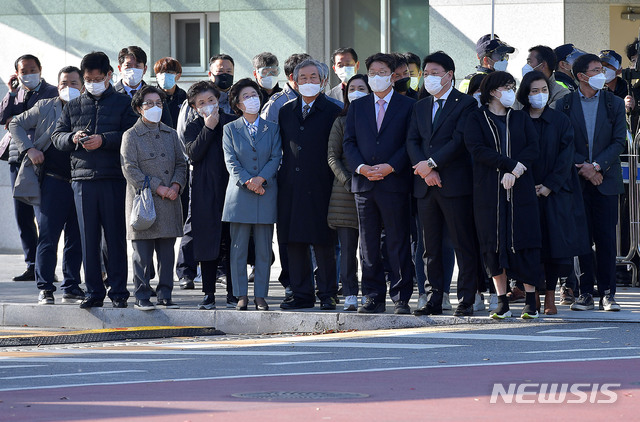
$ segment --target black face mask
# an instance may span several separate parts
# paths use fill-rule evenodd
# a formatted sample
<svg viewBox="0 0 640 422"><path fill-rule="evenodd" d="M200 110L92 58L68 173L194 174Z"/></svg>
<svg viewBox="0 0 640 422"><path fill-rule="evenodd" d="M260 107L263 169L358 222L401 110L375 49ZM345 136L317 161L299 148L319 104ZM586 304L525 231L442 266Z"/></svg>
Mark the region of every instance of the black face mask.
<svg viewBox="0 0 640 422"><path fill-rule="evenodd" d="M222 74L214 75L214 83L219 89L223 90L227 90L233 83L233 75L224 73Z"/></svg>
<svg viewBox="0 0 640 422"><path fill-rule="evenodd" d="M396 81L394 84L394 90L401 92L407 92L409 88L410 84L410 77L406 77Z"/></svg>

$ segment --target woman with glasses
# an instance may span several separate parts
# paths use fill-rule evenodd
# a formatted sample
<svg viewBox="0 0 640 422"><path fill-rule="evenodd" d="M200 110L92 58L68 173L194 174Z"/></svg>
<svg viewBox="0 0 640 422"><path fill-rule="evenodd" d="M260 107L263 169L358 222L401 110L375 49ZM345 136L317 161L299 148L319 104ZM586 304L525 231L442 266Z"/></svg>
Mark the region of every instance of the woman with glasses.
<svg viewBox="0 0 640 422"><path fill-rule="evenodd" d="M531 164L539 157L538 135L531 119L525 112L511 109L515 99L515 79L508 72L496 71L485 76L480 86L482 106L469 115L464 134L465 143L472 156L474 179L474 209L477 234L487 276L492 277L498 296L498 307L490 313L491 318L502 319L511 316L507 295L507 277L525 283L526 301L521 317L525 319L538 317L535 299L535 286L541 282L540 265L541 236L539 222L538 203Z"/></svg>
<svg viewBox="0 0 640 422"><path fill-rule="evenodd" d="M182 209L179 197L182 190L186 185L186 165L183 146L174 130L161 122L165 94L156 87L145 85L132 98L132 108L140 117L133 127L126 131L123 135L120 153L123 173L127 181L126 202L126 215L130 218L135 195L148 184L151 190L157 220L146 230L135 230L129 222L127 226L127 239L132 240L135 295L135 308L146 311L156 309L151 300L150 273L153 265L152 258L155 249L158 260L159 283L156 289L157 295L157 304L165 308L178 308L171 298L173 286L174 246L176 238L183 235Z"/></svg>

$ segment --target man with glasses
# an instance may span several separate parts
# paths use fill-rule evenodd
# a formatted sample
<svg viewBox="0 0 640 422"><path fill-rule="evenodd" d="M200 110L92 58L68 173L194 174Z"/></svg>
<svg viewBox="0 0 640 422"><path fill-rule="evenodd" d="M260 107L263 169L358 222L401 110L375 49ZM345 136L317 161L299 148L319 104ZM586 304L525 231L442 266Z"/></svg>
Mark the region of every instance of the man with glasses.
<svg viewBox="0 0 640 422"><path fill-rule="evenodd" d="M618 218L618 195L624 193L621 170L620 157L626 142L626 127L624 101L607 90L603 90L606 79L603 64L598 56L591 54L583 54L573 62L572 71L579 84L579 89L556 103L555 107L568 115L574 128L575 136L575 152L574 159L582 181L582 190L590 239L595 245L595 261L592 252L580 257L580 267L583 273L580 279L580 296L571 306L571 310L587 310L594 309L593 292L596 279L600 298L599 309L609 311L620 311L620 306L615 302L616 282L616 226Z"/></svg>
<svg viewBox="0 0 640 422"><path fill-rule="evenodd" d="M131 107L130 97L116 92L110 83L112 72L108 56L102 52L93 52L84 56L81 62L81 69L86 91L76 98L68 102L64 108L52 136L53 146L62 151L69 151L71 155L71 178L82 243L84 278L87 290L85 299L80 303L81 308L102 307L106 293L101 271L101 241L103 231L107 249L107 274L110 288L108 294L115 308L126 308L129 295L126 287L127 279L127 252L125 212L125 197L126 183L121 170L120 157L120 148L123 133L131 127L137 119Z"/></svg>
<svg viewBox="0 0 640 422"><path fill-rule="evenodd" d="M261 109L274 93L275 94L283 90L281 89L278 83L278 77L280 73L278 58L270 52L263 52L252 58L253 69L254 67L253 74L261 89Z"/></svg>
<svg viewBox="0 0 640 422"><path fill-rule="evenodd" d="M483 36L477 41L476 46L477 57L479 62L475 72L466 76L464 80L460 83L459 90L464 93L467 93L468 88L471 78L476 74L485 74L490 73L496 70L501 71L506 71L510 54L515 53L515 48L500 40L497 34L488 34Z"/></svg>

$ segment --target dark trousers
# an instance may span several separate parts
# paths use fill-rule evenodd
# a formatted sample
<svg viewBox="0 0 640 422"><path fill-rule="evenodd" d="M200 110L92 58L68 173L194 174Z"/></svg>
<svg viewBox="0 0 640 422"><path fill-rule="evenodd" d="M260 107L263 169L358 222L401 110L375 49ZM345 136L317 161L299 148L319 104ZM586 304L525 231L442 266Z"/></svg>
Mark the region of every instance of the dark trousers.
<svg viewBox="0 0 640 422"><path fill-rule="evenodd" d="M340 245L340 254L339 277L342 287L343 296L358 295L358 282L357 271L358 267L357 260L357 250L359 234L357 229L349 227L336 227L336 230Z"/></svg>
<svg viewBox="0 0 640 422"><path fill-rule="evenodd" d="M314 286L314 269L312 263L309 246L313 246L317 266L315 276L318 292L318 297L321 301L333 297L337 294L336 274L335 241L328 244L311 244L306 243L288 242L287 249L289 261L289 267L290 287L293 291L294 299L303 302L315 303Z"/></svg>
<svg viewBox="0 0 640 422"><path fill-rule="evenodd" d="M224 270L227 276L226 279L226 286L227 296L233 296L232 278L230 266L230 261L229 257L230 253L230 245L231 241L230 236L230 230L229 223L222 222L221 235L219 254L216 259L208 261L200 261L202 280L202 291L207 295L213 295L216 290L216 286L217 272L220 264L224 262Z"/></svg>
<svg viewBox="0 0 640 422"><path fill-rule="evenodd" d="M80 271L82 263L82 246L74 200L74 193L69 182L49 176L45 176L41 185L41 202L38 217L39 235L35 263L35 273L38 290L55 291L54 281L55 277L55 269L57 262L57 248L62 231L64 230L64 246L62 260L62 267L64 278L61 288L64 291L71 291L78 288L81 282Z"/></svg>
<svg viewBox="0 0 640 422"><path fill-rule="evenodd" d="M383 226L386 234L385 239L390 269L388 276L390 285L389 292L391 299L395 302L400 300L409 302L413 289L413 279L414 271L411 258L409 220L410 222L410 198L408 193L386 192L375 188L369 192L355 193L355 198L359 223L360 246L363 294L375 300L385 300L387 287L381 253L381 234Z"/></svg>
<svg viewBox="0 0 640 422"><path fill-rule="evenodd" d="M446 224L458 262L459 268L457 291L462 304L473 305L478 284L477 277L478 255L474 236L475 230L473 219L473 204L471 195L455 197L443 197L437 188L430 188L424 198L418 199L418 212L423 228L425 251L425 264L427 276L425 287L429 302L436 306L441 306L443 294L445 290L442 241L443 237L443 228Z"/></svg>
<svg viewBox="0 0 640 422"><path fill-rule="evenodd" d="M153 254L155 250L157 258L159 280L156 289L158 299L171 299L171 295L173 287L173 266L175 259L175 254L174 247L176 238L162 238L160 239L144 239L132 240L132 246L133 252L132 257L134 289L134 295L137 300L150 299L151 295L151 288L150 283L153 266Z"/></svg>
<svg viewBox="0 0 640 422"><path fill-rule="evenodd" d="M180 242L180 246L177 259L176 268L176 274L178 279L187 278L191 280L195 279L197 275L197 263L194 259L192 229L191 224L191 215L189 203L190 199L190 189L184 189L181 198L183 209L183 215L185 219L183 230L184 234Z"/></svg>
<svg viewBox="0 0 640 422"><path fill-rule="evenodd" d="M101 268L101 243L103 230L108 253L108 259L106 271L109 283L109 290L108 295L111 300L126 300L129 296L126 286L128 269L127 262L126 228L125 213L125 199L126 183L124 179L96 179L98 180L76 181L72 182L83 251L83 261L87 294L89 298L103 299L107 293L103 282Z"/></svg>
<svg viewBox="0 0 640 422"><path fill-rule="evenodd" d="M38 243L38 232L35 221L35 212L34 207L23 202L13 199L14 211L25 260L27 267L34 267L36 258L36 251ZM14 187L20 165L17 163L13 163L9 164L10 171L11 187Z"/></svg>
<svg viewBox="0 0 640 422"><path fill-rule="evenodd" d="M568 258L565 260L555 262L545 263L543 264L544 268L545 282L545 290L550 291L555 291L557 286L558 278L565 278L569 276L573 269L573 258Z"/></svg>
<svg viewBox="0 0 640 422"><path fill-rule="evenodd" d="M278 278L278 280L284 288L290 287L290 283L289 264L287 248L287 243L279 241L278 240L279 256L281 267L281 272Z"/></svg>
<svg viewBox="0 0 640 422"><path fill-rule="evenodd" d="M601 295L608 293L615 294L616 290L616 281L615 276L617 251L616 246L616 230L618 207L618 195L604 195L599 192L597 187L588 182L583 184L583 197L585 206L589 236L591 242L595 243L596 252L594 260L594 254L590 253L580 256L580 267L583 274L580 278L580 294L588 293L592 295L594 287L594 276L597 281L598 291Z"/></svg>

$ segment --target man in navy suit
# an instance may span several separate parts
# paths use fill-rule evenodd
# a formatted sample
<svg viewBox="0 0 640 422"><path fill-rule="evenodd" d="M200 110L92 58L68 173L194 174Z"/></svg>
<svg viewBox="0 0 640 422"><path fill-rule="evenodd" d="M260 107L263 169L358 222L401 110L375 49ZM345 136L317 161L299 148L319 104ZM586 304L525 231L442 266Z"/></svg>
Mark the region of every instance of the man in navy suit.
<svg viewBox="0 0 640 422"><path fill-rule="evenodd" d="M594 309L593 294L595 278L600 296L599 310L620 311L620 306L615 302L616 282L615 272L616 262L616 227L618 216L618 195L624 192L619 155L623 152L626 140L625 106L623 100L603 88L606 80L602 63L598 56L591 54L585 54L574 61L572 72L579 82L579 89L557 101L554 106L568 115L574 128L576 149L574 157L574 161L579 170L590 238L596 246L595 261L592 253L580 257L580 267L583 273L580 279L580 296L571 306L571 310L587 310Z"/></svg>
<svg viewBox="0 0 640 422"><path fill-rule="evenodd" d="M459 303L454 316L469 316L473 314L473 305L477 283L478 254L474 234L472 191L473 180L471 158L464 144L463 134L467 116L478 107L473 98L460 92L453 86L455 67L453 60L441 50L426 57L423 63L426 90L432 95L414 104L407 140L407 150L415 173L413 194L417 199L418 214L422 224L425 249L426 284L427 304L415 311L414 315L432 315L441 314L444 289L442 238L445 223L451 237L459 266L458 289Z"/></svg>
<svg viewBox="0 0 640 422"><path fill-rule="evenodd" d="M395 314L407 314L411 312L408 304L413 288L413 268L411 258L409 232L410 208L411 171L406 150L406 137L413 105L415 101L394 91L393 85L397 78L393 72L396 67L394 56L388 54L378 53L365 59L370 83L373 93L351 103L347 116L344 138L344 152L350 168L354 173L352 180L352 191L355 195L359 223L362 278L362 289L366 299L365 304L357 310L361 313L380 313L385 311L386 281L380 250L381 233L384 226L391 271L388 276L390 283L389 294L395 305Z"/></svg>

